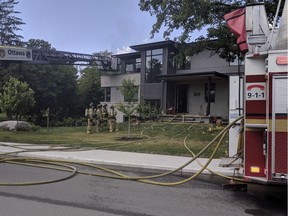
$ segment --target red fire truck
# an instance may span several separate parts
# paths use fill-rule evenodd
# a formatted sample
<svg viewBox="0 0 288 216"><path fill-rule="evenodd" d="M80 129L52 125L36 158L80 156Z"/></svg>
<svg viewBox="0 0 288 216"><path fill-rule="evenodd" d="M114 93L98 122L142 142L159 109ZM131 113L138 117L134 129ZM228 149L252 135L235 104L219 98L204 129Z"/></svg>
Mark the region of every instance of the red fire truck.
<svg viewBox="0 0 288 216"><path fill-rule="evenodd" d="M287 140L288 86L288 45L287 36L288 32L287 25L287 9L288 5L286 0L280 22L276 22L272 25L268 24L265 8L263 4L250 5L225 15L225 20L232 31L238 36L237 42L241 50L246 50L245 58L244 97L244 158L243 162L244 170L244 178L248 181L270 184L287 184ZM276 17L278 12L280 7L278 6Z"/></svg>

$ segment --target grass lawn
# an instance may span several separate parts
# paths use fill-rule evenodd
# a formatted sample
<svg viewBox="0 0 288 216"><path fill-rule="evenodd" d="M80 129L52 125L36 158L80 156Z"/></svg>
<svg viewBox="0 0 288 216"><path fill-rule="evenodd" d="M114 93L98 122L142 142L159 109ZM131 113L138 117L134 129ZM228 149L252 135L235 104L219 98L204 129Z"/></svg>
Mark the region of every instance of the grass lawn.
<svg viewBox="0 0 288 216"><path fill-rule="evenodd" d="M86 127L59 127L41 128L38 132L28 131L8 131L0 130L0 141L5 142L30 143L33 144L49 144L75 146L80 146L84 148L103 149L134 152L149 153L168 155L172 155L191 156L191 155L184 146L184 140L187 136L186 142L187 146L196 154L216 136L221 130L215 130L209 131L210 125L201 123L185 124L144 122L137 126L131 127L131 139L127 139L127 123L123 123L119 124L119 132L109 133L108 129L99 133L86 134ZM228 142L226 137L215 157L228 156L224 153L227 151ZM204 153L201 157L209 157L216 144L215 144Z"/></svg>

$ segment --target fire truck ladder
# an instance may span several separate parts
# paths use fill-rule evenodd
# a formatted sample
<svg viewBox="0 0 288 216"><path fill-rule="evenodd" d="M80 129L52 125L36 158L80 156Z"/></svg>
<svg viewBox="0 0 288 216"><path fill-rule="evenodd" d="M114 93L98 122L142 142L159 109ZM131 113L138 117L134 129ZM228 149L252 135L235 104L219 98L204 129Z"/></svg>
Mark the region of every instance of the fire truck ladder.
<svg viewBox="0 0 288 216"><path fill-rule="evenodd" d="M35 64L49 64L70 65L94 65L98 67L98 69L103 69L103 70L111 68L111 58L103 56L78 53L69 52L63 51L50 50L40 49L36 49L32 48L32 59L34 59L30 62L26 62L26 63Z"/></svg>

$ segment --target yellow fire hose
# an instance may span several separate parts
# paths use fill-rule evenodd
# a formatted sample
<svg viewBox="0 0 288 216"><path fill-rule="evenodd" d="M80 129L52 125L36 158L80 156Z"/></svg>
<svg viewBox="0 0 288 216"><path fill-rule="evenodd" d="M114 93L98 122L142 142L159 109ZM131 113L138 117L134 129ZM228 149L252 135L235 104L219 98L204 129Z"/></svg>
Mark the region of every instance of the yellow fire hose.
<svg viewBox="0 0 288 216"><path fill-rule="evenodd" d="M77 171L78 170L74 167L64 164L51 161L44 161L32 159L13 158L5 158L7 159L0 160L0 162L5 162L18 161L16 160L23 161L33 161L41 164L48 164L61 167L65 167L66 169L55 168L55 169L65 171L67 171L67 168L70 169L71 173L69 176L53 180L38 181L32 182L21 182L17 183L7 182L0 182L0 186L26 186L44 184L53 183L66 180L76 175ZM42 166L38 164L36 166L38 167L47 168L47 166ZM30 166L33 166L31 163Z"/></svg>
<svg viewBox="0 0 288 216"><path fill-rule="evenodd" d="M231 127L238 121L244 117L242 116L235 120L227 126L217 135L199 152L195 155L187 146L185 142L188 136L185 137L184 144L188 151L192 154L193 158L181 166L176 169L160 174L148 176L129 176L119 172L99 166L87 163L80 162L76 161L39 159L31 158L5 158L0 160L0 162L14 163L31 166L64 171L72 173L69 176L54 180L41 181L35 182L12 183L6 182L0 182L0 186L18 186L31 185L44 184L56 182L65 180L70 178L76 175L76 173L89 175L94 176L98 176L112 178L130 180L134 180L145 183L163 186L172 186L182 184L191 180L195 178L200 174L206 169L210 171L207 167L212 160L214 156L219 148L225 136ZM198 172L191 176L183 180L175 182L160 182L148 180L149 179L157 178L166 176L174 173L182 169L194 161L213 144L219 138L220 138L214 150L206 164L204 165L198 163L202 168ZM101 174L90 172L79 171L74 167L66 164L74 164L91 167L109 173L109 175ZM24 152L21 149L15 153ZM238 179L232 178L238 181L242 181L242 179ZM227 178L227 176L221 175L220 176ZM218 174L212 171L213 174ZM42 164L48 164L48 166Z"/></svg>

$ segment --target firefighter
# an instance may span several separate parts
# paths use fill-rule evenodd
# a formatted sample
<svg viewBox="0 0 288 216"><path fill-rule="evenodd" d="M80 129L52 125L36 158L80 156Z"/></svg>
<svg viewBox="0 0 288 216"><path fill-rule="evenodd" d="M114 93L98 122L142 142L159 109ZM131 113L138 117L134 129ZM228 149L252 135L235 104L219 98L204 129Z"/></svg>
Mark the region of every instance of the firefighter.
<svg viewBox="0 0 288 216"><path fill-rule="evenodd" d="M105 104L107 103L103 104L102 109L102 121L103 127L108 127L108 118L109 114L108 113L107 104Z"/></svg>
<svg viewBox="0 0 288 216"><path fill-rule="evenodd" d="M94 108L93 103L90 103L89 108L88 107L87 112L85 111L87 113L85 113L88 120L87 125L87 134L91 134L93 124L94 112Z"/></svg>
<svg viewBox="0 0 288 216"><path fill-rule="evenodd" d="M101 132L102 130L103 117L102 114L102 105L100 104L97 105L96 114L95 113L96 117L96 132Z"/></svg>
<svg viewBox="0 0 288 216"><path fill-rule="evenodd" d="M116 119L117 111L115 110L113 105L110 106L108 121L109 121L108 126L109 124L109 131L112 132L118 131Z"/></svg>

